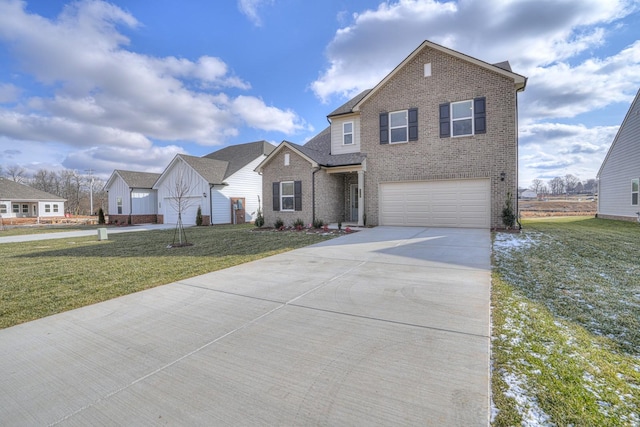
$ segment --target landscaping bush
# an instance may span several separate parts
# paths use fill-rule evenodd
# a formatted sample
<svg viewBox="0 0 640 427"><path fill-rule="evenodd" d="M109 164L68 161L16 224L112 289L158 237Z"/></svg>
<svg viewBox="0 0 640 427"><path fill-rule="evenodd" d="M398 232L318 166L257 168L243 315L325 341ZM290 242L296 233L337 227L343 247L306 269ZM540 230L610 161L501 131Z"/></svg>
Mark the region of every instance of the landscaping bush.
<svg viewBox="0 0 640 427"><path fill-rule="evenodd" d="M315 219L313 222L313 227L317 229L319 229L323 228L324 224L324 222L320 219Z"/></svg>
<svg viewBox="0 0 640 427"><path fill-rule="evenodd" d="M100 208L98 214L98 224L102 225L105 224L105 219L104 212L102 208Z"/></svg>
<svg viewBox="0 0 640 427"><path fill-rule="evenodd" d="M280 229L284 227L284 223L282 219L281 218L277 218L275 221L274 226L276 229Z"/></svg>
<svg viewBox="0 0 640 427"><path fill-rule="evenodd" d="M302 230L304 227L304 223L302 219L298 218L297 218L294 223L293 225L295 229L299 231Z"/></svg>
<svg viewBox="0 0 640 427"><path fill-rule="evenodd" d="M202 226L203 224L203 220L202 213L200 205L197 210L196 219L196 226Z"/></svg>

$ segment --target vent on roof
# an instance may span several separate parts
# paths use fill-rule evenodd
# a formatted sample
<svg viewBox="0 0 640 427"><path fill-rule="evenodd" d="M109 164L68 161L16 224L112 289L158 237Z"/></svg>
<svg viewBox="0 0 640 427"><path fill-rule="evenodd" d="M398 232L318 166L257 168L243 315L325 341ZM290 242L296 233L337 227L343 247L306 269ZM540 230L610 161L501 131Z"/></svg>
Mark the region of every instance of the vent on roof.
<svg viewBox="0 0 640 427"><path fill-rule="evenodd" d="M424 64L424 77L430 77L431 75L431 63L426 63L428 64Z"/></svg>

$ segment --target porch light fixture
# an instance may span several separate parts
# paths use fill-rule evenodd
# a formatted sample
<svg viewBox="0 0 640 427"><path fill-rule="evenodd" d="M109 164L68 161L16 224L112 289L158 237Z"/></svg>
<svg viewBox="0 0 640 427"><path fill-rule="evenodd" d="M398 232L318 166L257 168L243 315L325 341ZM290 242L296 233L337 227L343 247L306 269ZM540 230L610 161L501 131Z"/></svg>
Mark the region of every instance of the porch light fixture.
<svg viewBox="0 0 640 427"><path fill-rule="evenodd" d="M500 180L503 181L505 180L506 174L505 172L501 172L500 175Z"/></svg>

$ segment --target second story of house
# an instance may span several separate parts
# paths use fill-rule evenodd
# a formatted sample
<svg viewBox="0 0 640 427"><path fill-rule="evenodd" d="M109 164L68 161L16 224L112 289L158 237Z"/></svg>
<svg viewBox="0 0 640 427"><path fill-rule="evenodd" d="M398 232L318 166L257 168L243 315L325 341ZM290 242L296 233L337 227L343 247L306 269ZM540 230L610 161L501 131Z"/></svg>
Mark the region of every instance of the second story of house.
<svg viewBox="0 0 640 427"><path fill-rule="evenodd" d="M526 78L511 71L508 62L490 64L436 44L425 41L378 84L373 89L365 90L328 115L331 125L331 154L360 153L366 154L368 159L390 155L400 155L407 159L419 157L426 155L440 157L443 163L450 163L452 157L463 156L467 152L479 151L478 145L484 145L482 150L486 152L508 147L512 150L517 150L517 92L525 90Z"/></svg>

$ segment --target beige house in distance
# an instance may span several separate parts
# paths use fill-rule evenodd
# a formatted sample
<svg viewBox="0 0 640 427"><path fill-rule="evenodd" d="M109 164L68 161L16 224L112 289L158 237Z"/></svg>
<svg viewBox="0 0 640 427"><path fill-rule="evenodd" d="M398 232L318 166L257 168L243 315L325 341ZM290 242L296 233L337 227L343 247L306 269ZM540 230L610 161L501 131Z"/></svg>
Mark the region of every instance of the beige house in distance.
<svg viewBox="0 0 640 427"><path fill-rule="evenodd" d="M329 126L303 146L285 140L255 169L263 176L264 214L266 225L273 225L278 217L288 226L299 218L307 224L320 220L327 223L342 222L346 224L483 228L502 228L501 212L509 193L517 210L518 156L518 129L517 94L525 89L527 78L511 71L509 63L490 64L426 40L371 90L364 91L328 115Z"/></svg>

